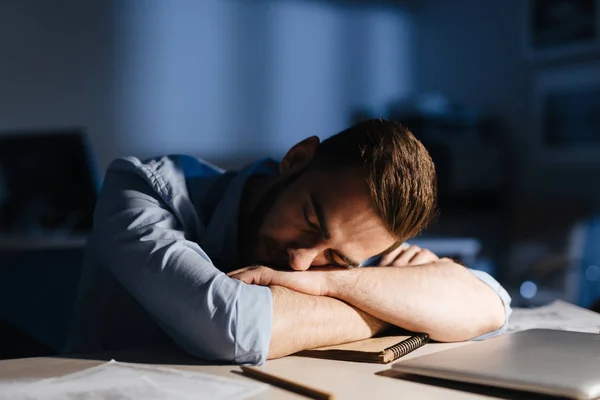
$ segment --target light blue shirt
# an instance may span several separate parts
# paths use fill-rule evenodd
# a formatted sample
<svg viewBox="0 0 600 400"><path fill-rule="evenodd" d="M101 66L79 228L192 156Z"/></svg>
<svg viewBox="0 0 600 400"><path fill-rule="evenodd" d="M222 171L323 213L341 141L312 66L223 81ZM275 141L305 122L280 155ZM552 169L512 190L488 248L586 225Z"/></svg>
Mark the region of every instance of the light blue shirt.
<svg viewBox="0 0 600 400"><path fill-rule="evenodd" d="M88 242L67 352L84 352L130 348L158 348L178 345L200 359L225 362L260 364L267 359L272 323L272 295L268 287L247 284L227 277L226 273L236 268L238 211L245 182L251 174L275 174L278 166L273 160L262 160L238 172L225 172L199 159L187 156L171 156L154 159L144 163L133 156L116 160L109 167L94 215L94 230ZM507 320L510 313L510 298L504 289L490 276L479 271L472 271L499 295L505 306ZM484 337L501 333L503 328Z"/></svg>

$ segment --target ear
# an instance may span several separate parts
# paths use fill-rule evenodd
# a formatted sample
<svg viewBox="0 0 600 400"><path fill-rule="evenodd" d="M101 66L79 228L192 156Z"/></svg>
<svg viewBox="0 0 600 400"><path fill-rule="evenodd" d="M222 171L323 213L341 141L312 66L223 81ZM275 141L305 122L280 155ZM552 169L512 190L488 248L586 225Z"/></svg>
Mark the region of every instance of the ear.
<svg viewBox="0 0 600 400"><path fill-rule="evenodd" d="M316 153L316 151L320 143L320 139L316 136L312 136L303 140L295 145L289 150L280 163L279 170L281 176L288 176L305 168L313 159Z"/></svg>

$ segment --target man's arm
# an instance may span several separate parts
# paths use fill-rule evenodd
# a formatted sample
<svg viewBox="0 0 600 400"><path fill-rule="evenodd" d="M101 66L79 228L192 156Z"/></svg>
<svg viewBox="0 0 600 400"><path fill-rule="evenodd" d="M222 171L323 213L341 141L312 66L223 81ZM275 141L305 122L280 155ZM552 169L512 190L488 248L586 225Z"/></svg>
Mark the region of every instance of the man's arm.
<svg viewBox="0 0 600 400"><path fill-rule="evenodd" d="M171 159L163 159L153 164L142 164L136 158L113 161L108 171L94 214L94 231L89 245L93 250L98 268L107 268L119 282L176 342L189 353L201 359L243 363L261 363L266 359L270 338L272 297L269 288L245 285L228 277L214 266L207 254L191 239L201 228L192 214L194 207L188 198L184 177Z"/></svg>
<svg viewBox="0 0 600 400"><path fill-rule="evenodd" d="M322 269L310 271L278 271L265 267L248 268L231 273L231 276L250 284L279 285L301 292L321 296L330 296L346 302L374 317L408 330L427 332L433 339L441 341L457 341L466 340L496 330L504 324L505 318L504 305L498 294L466 268L449 260L440 260L428 264L404 267L381 267L346 269Z"/></svg>
<svg viewBox="0 0 600 400"><path fill-rule="evenodd" d="M94 231L90 243L100 264L109 269L120 283L182 348L200 359L259 364L267 358L280 357L303 349L367 338L388 325L337 299L312 296L276 286L271 287L251 286L227 276L216 268L200 246L188 238L196 231L193 220L180 215L188 204L188 217L195 207L186 201L185 182L178 181L176 165L169 167L169 160L163 160L162 175L158 175L151 165L142 165L137 159L117 160L109 168L94 215ZM177 199L178 205L173 204L171 198Z"/></svg>
<svg viewBox="0 0 600 400"><path fill-rule="evenodd" d="M307 295L279 286L271 286L273 297L273 321L268 358L277 358L291 354L295 352L311 348L349 342L369 338L390 325L364 312L341 301L330 297Z"/></svg>
<svg viewBox="0 0 600 400"><path fill-rule="evenodd" d="M409 330L428 333L432 339L440 341L458 341L467 340L498 329L505 323L504 306L500 297L488 286L466 268L449 260L440 260L429 264L406 267L385 267L363 268L340 271L330 271L326 273L328 295L343 300L380 319Z"/></svg>

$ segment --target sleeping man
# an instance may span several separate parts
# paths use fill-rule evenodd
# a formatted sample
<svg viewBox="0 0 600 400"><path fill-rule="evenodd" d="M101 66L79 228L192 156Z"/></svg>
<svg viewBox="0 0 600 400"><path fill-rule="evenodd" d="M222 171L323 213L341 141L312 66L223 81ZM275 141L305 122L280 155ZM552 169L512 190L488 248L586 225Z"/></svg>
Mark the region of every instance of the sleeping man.
<svg viewBox="0 0 600 400"><path fill-rule="evenodd" d="M428 250L404 244L418 233L435 217L436 182L434 166L424 146L400 123L373 119L356 125L321 142L313 136L294 145L279 164L267 158L238 171L225 172L197 158L186 156L161 157L144 162L132 157L118 159L109 166L95 212L93 232L89 240L67 352L83 352L132 348L162 348L176 345L200 359L217 362L258 364L305 349L368 338L392 325L428 334L437 341L459 341L492 336L503 332L510 310L510 297L492 277L438 257Z"/></svg>

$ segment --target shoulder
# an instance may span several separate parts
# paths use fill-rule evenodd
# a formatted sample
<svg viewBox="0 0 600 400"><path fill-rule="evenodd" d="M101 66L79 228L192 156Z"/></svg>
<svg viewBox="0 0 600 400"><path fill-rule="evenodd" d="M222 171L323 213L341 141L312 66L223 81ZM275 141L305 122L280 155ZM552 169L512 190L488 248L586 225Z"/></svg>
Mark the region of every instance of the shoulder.
<svg viewBox="0 0 600 400"><path fill-rule="evenodd" d="M104 186L116 184L122 186L141 179L147 183L152 189L164 197L171 198L185 190L187 178L206 177L220 175L225 171L199 158L183 155L169 155L149 159L143 161L133 156L118 158L109 165L106 175Z"/></svg>
<svg viewBox="0 0 600 400"><path fill-rule="evenodd" d="M132 156L117 158L108 167L107 174L112 172L127 173L131 173L146 177L152 177L156 175L160 175L166 178L170 176L182 176L186 177L205 176L220 175L226 171L206 161L199 158L185 155L167 155L143 160Z"/></svg>
<svg viewBox="0 0 600 400"><path fill-rule="evenodd" d="M202 222L191 197L195 195L188 190L188 180L198 177L220 176L223 171L195 157L174 155L159 157L143 161L135 157L125 157L114 160L108 168L96 208L95 218L115 218L115 215L123 215L127 218L134 217L139 218L142 213L145 217L163 215L164 210L169 212L178 222L184 231L189 232L189 237L199 237L202 230Z"/></svg>

